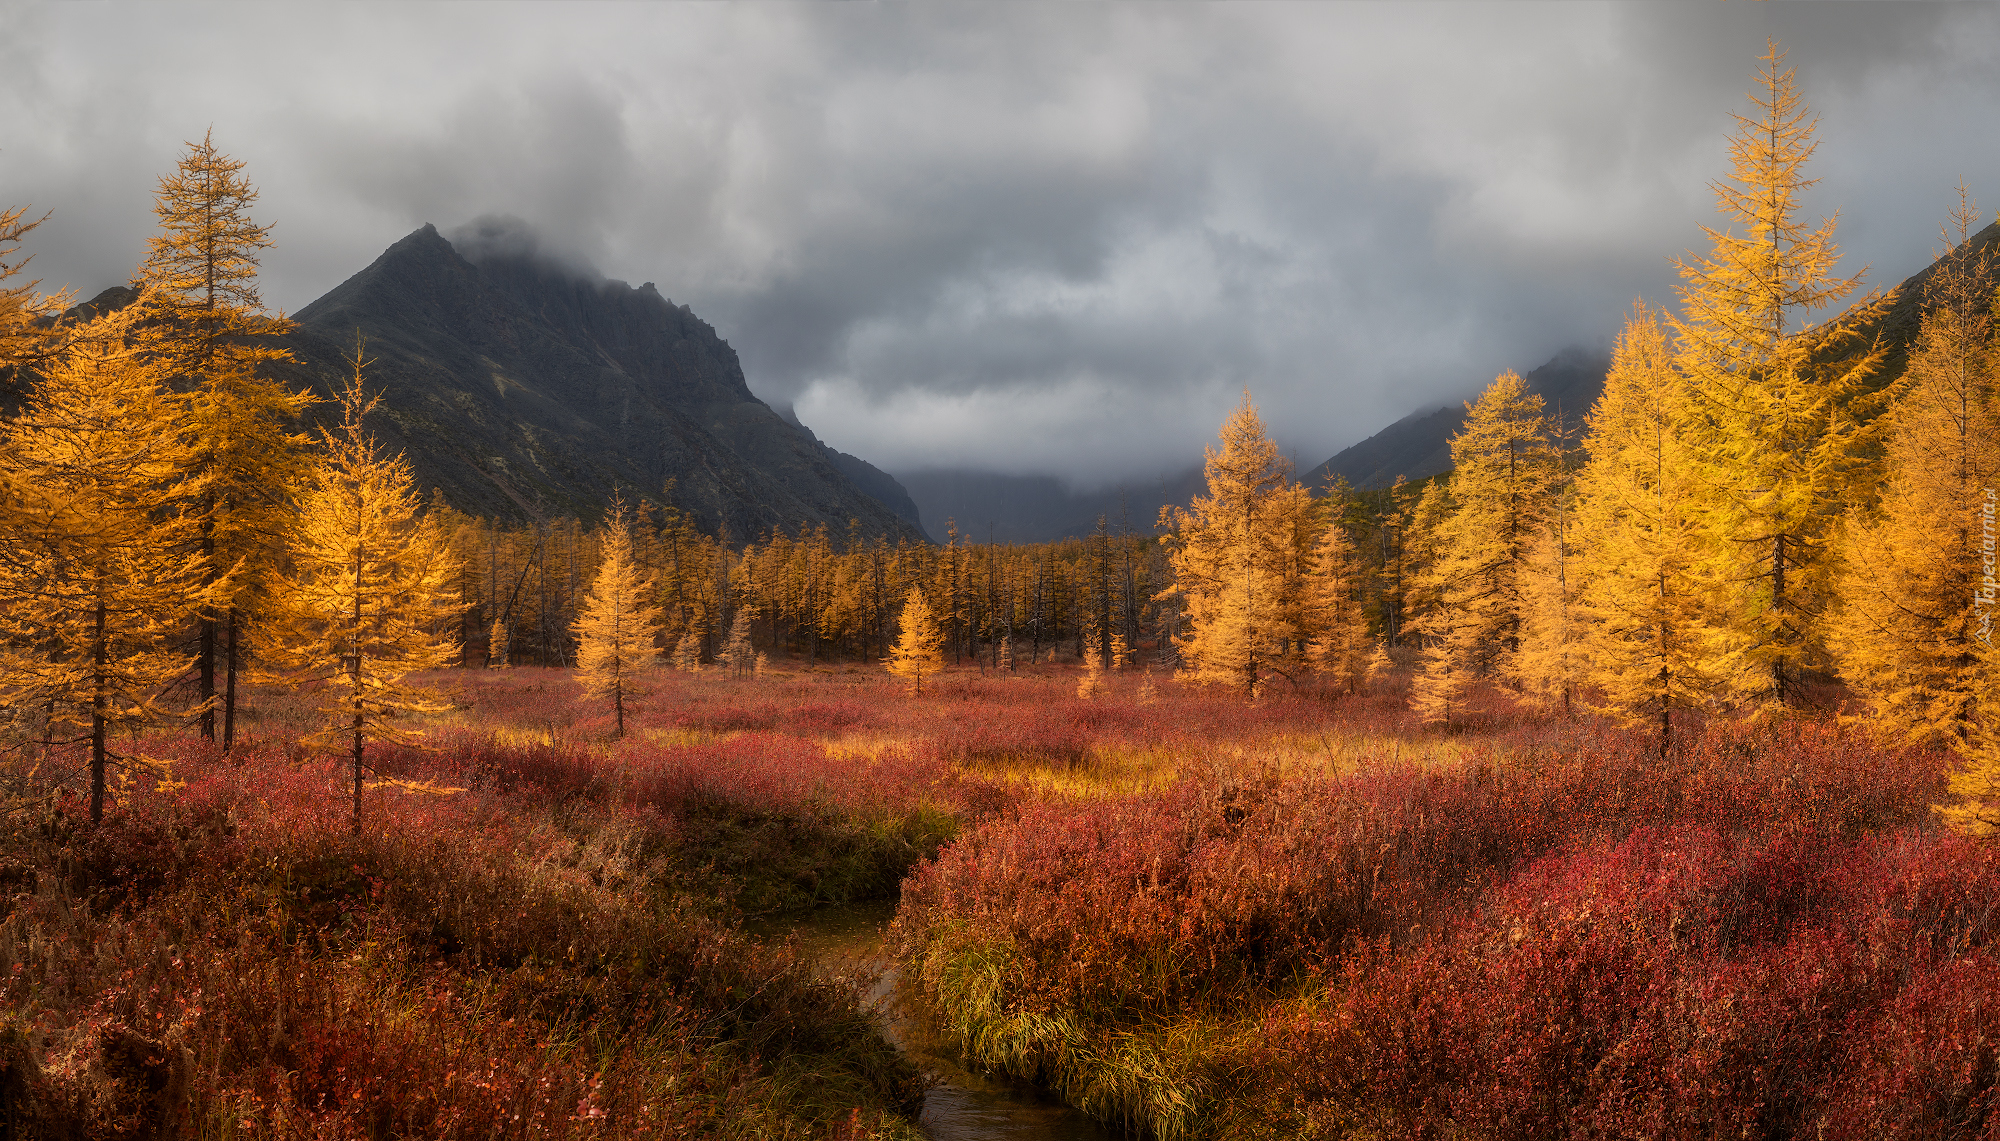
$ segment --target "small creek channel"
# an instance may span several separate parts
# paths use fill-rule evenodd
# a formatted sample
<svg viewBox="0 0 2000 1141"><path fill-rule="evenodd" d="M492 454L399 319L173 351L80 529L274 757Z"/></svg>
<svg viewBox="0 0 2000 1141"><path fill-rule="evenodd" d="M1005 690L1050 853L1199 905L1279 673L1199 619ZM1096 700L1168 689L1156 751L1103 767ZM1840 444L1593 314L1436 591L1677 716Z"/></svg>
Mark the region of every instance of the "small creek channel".
<svg viewBox="0 0 2000 1141"><path fill-rule="evenodd" d="M925 1095L918 1123L933 1141L1111 1141L1116 1135L1076 1111L1002 1078L969 1071L950 1045L940 1040L917 1001L899 982L899 973L884 949L884 931L894 914L894 904L874 904L831 910L787 924L765 928L769 936L796 936L800 950L810 956L827 976L843 975L857 967L880 974L872 991L864 997L890 1041L922 1070L939 1081Z"/></svg>

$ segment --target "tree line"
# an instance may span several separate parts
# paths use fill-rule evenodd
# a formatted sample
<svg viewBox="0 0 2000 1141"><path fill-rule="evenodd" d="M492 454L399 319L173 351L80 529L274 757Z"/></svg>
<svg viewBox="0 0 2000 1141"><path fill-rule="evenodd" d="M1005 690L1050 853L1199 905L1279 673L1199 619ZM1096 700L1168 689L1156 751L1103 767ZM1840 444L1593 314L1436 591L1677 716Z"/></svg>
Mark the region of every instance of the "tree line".
<svg viewBox="0 0 2000 1141"><path fill-rule="evenodd" d="M1561 430L1517 374L1502 374L1475 403L1451 445L1451 472L1418 485L1312 499L1288 477L1246 398L1207 462L1211 497L1170 515L1165 541L1191 626L1181 646L1194 676L1233 681L1253 693L1266 677L1314 665L1346 679L1367 671L1360 644L1405 645L1417 654L1410 702L1427 722L1450 726L1473 685L1495 686L1542 708L1584 708L1655 728L1663 753L1687 714L1779 710L1806 702L1811 685L1839 679L1860 699L1866 724L1902 742L1951 749L1963 758L1951 820L1980 833L2000 824L2000 655L1994 651L1996 485L2000 483L2000 392L1996 392L1993 259L1972 238L1978 216L1962 186L1943 254L1922 288L1920 329L1900 375L1887 368L1890 346L1876 334L1894 294L1870 294L1827 321L1809 317L1854 295L1859 277L1837 278L1833 220L1809 229L1795 215L1815 126L1775 45L1763 60L1755 116L1738 116L1731 176L1715 185L1720 206L1743 231L1709 229L1710 252L1683 260L1678 308L1635 307L1618 338L1604 391L1578 440Z"/></svg>
<svg viewBox="0 0 2000 1141"><path fill-rule="evenodd" d="M45 762L62 746L87 744L91 819L102 817L109 768L159 768L138 750L143 728L187 722L227 750L235 737L241 677L316 692L324 719L317 743L351 751L357 826L367 740L402 737L398 715L443 707L403 678L449 660L458 570L436 519L423 512L406 463L382 454L362 422L375 401L364 392L364 349L358 339L338 423L312 440L297 430L297 418L315 399L259 374L283 353L268 342L291 324L264 311L254 278L270 232L248 215L257 195L241 168L204 136L160 182L154 208L161 226L135 273L130 304L70 307L68 294L37 294L34 281L6 285L25 270L20 242L39 222L17 208L0 215L0 363L21 404L0 429L0 686L15 746L37 745Z"/></svg>
<svg viewBox="0 0 2000 1141"><path fill-rule="evenodd" d="M660 643L680 669L728 663L728 645L738 633L760 649L813 662L873 662L882 658L899 635L900 614L911 589L922 589L932 602L941 653L953 661L996 668L1079 657L1092 638L1102 646L1105 666L1138 664L1147 647L1166 670L1175 667L1171 644L1162 658L1152 637L1161 615L1154 597L1168 573L1161 545L1153 535L1102 521L1088 538L1041 544L974 544L951 528L941 545L863 536L856 526L837 539L824 525L793 535L777 529L754 541L736 543L725 533L704 532L693 517L673 506L671 485L657 499L620 510L633 562L661 610ZM573 665L582 646L575 627L609 534L571 519L513 524L477 518L435 505L462 568L461 665Z"/></svg>
<svg viewBox="0 0 2000 1141"><path fill-rule="evenodd" d="M365 430L365 347L357 344L340 427L311 442L294 427L308 399L258 375L286 321L263 313L253 279L269 231L247 219L255 192L205 138L160 185L160 229L136 275L132 306L58 319L69 299L9 285L30 220L18 209L0 217L0 361L29 394L0 439L0 642L16 737L92 741L95 803L115 733L181 717L230 746L239 676L326 687L328 731L353 749L358 796L364 737L395 732L391 714L431 700L398 680L424 664L568 666L618 709L652 663L751 671L763 655L889 664L916 684L947 659L1002 672L1060 657L1100 671L1138 666L1256 694L1275 682L1354 692L1400 657L1415 667L1409 700L1425 721L1450 727L1476 685L1562 712L1587 709L1654 728L1664 752L1686 715L1798 705L1817 681L1844 680L1885 731L1964 754L1959 823L1985 830L2000 760L2000 695L1992 646L1994 486L2000 479L2000 408L1992 366L1994 265L1971 239L1976 214L1963 194L1904 369L1893 374L1876 328L1892 296L1872 294L1817 324L1810 317L1850 300L1860 281L1835 276L1834 222L1808 228L1795 217L1815 128L1774 45L1716 195L1737 228L1708 231L1709 253L1684 259L1678 306L1634 309L1618 338L1603 395L1579 434L1563 430L1515 373L1503 374L1470 406L1446 476L1366 492L1338 486L1317 497L1295 481L1246 394L1207 456L1208 491L1143 533L1103 520L1088 538L1045 544L909 543L819 529L744 538L702 530L665 489L594 524L554 519L512 526L417 502L401 461L378 455Z"/></svg>

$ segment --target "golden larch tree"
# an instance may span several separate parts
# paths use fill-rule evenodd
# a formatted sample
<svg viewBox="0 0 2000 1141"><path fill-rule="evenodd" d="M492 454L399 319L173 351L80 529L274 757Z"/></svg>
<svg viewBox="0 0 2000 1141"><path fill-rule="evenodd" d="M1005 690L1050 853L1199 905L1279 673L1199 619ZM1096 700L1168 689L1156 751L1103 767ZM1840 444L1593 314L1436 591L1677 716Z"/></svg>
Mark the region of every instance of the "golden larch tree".
<svg viewBox="0 0 2000 1141"><path fill-rule="evenodd" d="M735 677L740 678L753 670L756 655L752 632L753 614L748 606L739 606L732 622L720 656Z"/></svg>
<svg viewBox="0 0 2000 1141"><path fill-rule="evenodd" d="M1297 634L1293 622L1302 583L1297 555L1298 518L1312 509L1308 493L1289 478L1290 471L1247 394L1221 428L1221 448L1204 449L1208 495L1195 497L1188 509L1162 509L1174 582L1162 597L1178 598L1186 623L1175 642L1189 679L1237 686L1254 698L1267 673L1281 672L1285 644Z"/></svg>
<svg viewBox="0 0 2000 1141"><path fill-rule="evenodd" d="M644 679L659 662L656 640L664 618L659 607L650 601L654 587L633 557L630 523L623 501L616 501L605 533L599 569L573 628L578 641L576 676L588 696L613 700L617 737L624 737L626 699L645 695Z"/></svg>
<svg viewBox="0 0 2000 1141"><path fill-rule="evenodd" d="M289 491L304 474L307 440L290 427L311 398L259 373L272 362L290 358L268 338L291 331L291 321L265 313L256 284L260 251L271 246L269 225L256 225L248 211L259 195L242 173L245 164L220 153L208 135L188 145L174 172L160 179L154 207L160 226L135 277L146 319L139 327L142 343L183 392L193 448L190 463L204 545L216 574L235 567L237 588L220 606L199 615L196 681L203 701L215 696L218 654L224 677L219 709L225 749L233 738L238 645L244 614L281 555L279 539L291 514ZM216 707L202 716L202 735L216 739Z"/></svg>
<svg viewBox="0 0 2000 1141"><path fill-rule="evenodd" d="M674 669L697 674L701 669L702 637L697 631L690 630L677 640L673 655Z"/></svg>
<svg viewBox="0 0 2000 1141"><path fill-rule="evenodd" d="M1372 649L1363 580L1365 573L1353 544L1343 526L1337 521L1327 524L1316 547L1312 569L1305 591L1305 611L1310 617L1312 636L1311 664L1338 687L1355 693L1365 678Z"/></svg>
<svg viewBox="0 0 2000 1141"><path fill-rule="evenodd" d="M1674 367L1672 351L1658 314L1639 307L1628 320L1618 340L1604 390L1589 419L1585 462L1576 477L1576 555L1588 680L1601 695L1607 712L1627 722L1656 724L1662 753L1671 745L1675 713L1708 705L1720 688L1718 634L1709 623L1715 608L1714 570L1706 563L1704 484L1690 417L1686 381Z"/></svg>
<svg viewBox="0 0 2000 1141"><path fill-rule="evenodd" d="M1420 577L1427 610L1413 623L1424 644L1423 667L1412 690L1412 703L1426 722L1450 722L1450 710L1475 678L1511 679L1520 640L1529 551L1547 519L1561 467L1540 396L1528 391L1524 379L1511 371L1498 376L1477 401L1469 404L1467 422L1450 443L1453 465L1447 486L1448 506L1425 540L1431 556Z"/></svg>
<svg viewBox="0 0 2000 1141"><path fill-rule="evenodd" d="M900 634L891 651L887 669L893 675L904 680L914 692L920 693L925 679L942 671L944 667L942 651L943 632L931 606L921 588L912 588L907 595L900 617Z"/></svg>
<svg viewBox="0 0 2000 1141"><path fill-rule="evenodd" d="M1095 627L1086 624L1082 637L1083 643L1080 661L1083 672L1079 680L1075 696L1084 700L1092 700L1101 695L1104 689L1104 657L1101 637Z"/></svg>
<svg viewBox="0 0 2000 1141"><path fill-rule="evenodd" d="M1804 324L1804 316L1845 299L1858 287L1860 278L1831 275L1840 253L1833 240L1837 217L1809 230L1796 217L1800 193L1815 183L1802 173L1813 151L1815 125L1775 44L1762 60L1754 118L1737 114L1738 130L1730 145L1732 176L1713 185L1720 208L1745 231L1703 229L1712 246L1707 256L1681 261L1683 313L1670 319L1679 340L1678 368L1688 377L1711 503L1703 518L1713 558L1728 590L1716 626L1726 635L1717 663L1730 665L1732 689L1746 698L1786 703L1799 671L1826 665L1825 616L1831 598L1832 544L1839 518L1857 487L1866 483L1864 424L1880 410L1870 387L1883 353L1859 331L1880 313L1884 298L1869 299L1816 328Z"/></svg>
<svg viewBox="0 0 2000 1141"><path fill-rule="evenodd" d="M1968 241L1974 211L1963 199L1958 214L1959 234L1930 280L1920 332L1909 362L1903 393L1890 415L1879 503L1872 509L1851 512L1844 537L1845 566L1839 580L1840 606L1832 624L1832 640L1843 676L1869 701L1871 724L1909 742L1966 747L1981 717L1981 689L1991 673L1982 583L1991 553L1987 497L2000 479L2000 391L1996 391L1991 306L1995 276L1989 256Z"/></svg>
<svg viewBox="0 0 2000 1141"><path fill-rule="evenodd" d="M385 458L362 422L380 399L364 395L362 345L357 336L352 378L339 395L343 417L338 429L322 429L321 453L311 465L288 544L289 565L273 576L273 613L253 631L253 645L268 668L267 679L296 687L323 682L325 726L311 739L323 745L345 744L352 760L353 828L359 829L367 740L409 741L415 735L399 726L403 714L445 711L450 705L427 690L406 684L409 673L446 666L457 652L455 637L460 569L441 526L424 514L408 465L401 457Z"/></svg>
<svg viewBox="0 0 2000 1141"><path fill-rule="evenodd" d="M1519 647L1511 663L1511 681L1517 693L1530 704L1542 708L1558 708L1567 717L1585 674L1585 659L1581 644L1584 626L1580 609L1577 538L1572 498L1567 488L1554 497L1548 519L1530 541L1523 575Z"/></svg>
<svg viewBox="0 0 2000 1141"><path fill-rule="evenodd" d="M185 468L187 445L160 372L130 346L135 313L129 310L103 316L70 333L68 347L47 365L24 412L6 425L0 456L0 694L12 709L41 711L51 739L71 730L86 734L90 749L90 816L94 822L102 817L107 760L135 760L112 753L111 736L190 711L165 704L161 688L188 668L189 654L172 652L170 637L199 608L226 594L230 583L213 575L197 541L197 522L176 511L163 494Z"/></svg>

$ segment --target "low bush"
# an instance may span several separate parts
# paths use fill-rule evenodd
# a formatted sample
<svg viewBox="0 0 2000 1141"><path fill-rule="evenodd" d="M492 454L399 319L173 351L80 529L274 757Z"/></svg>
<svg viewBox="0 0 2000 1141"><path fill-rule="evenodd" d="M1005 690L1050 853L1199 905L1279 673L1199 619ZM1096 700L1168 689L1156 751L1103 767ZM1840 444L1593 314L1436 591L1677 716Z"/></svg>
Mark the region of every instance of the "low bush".
<svg viewBox="0 0 2000 1141"><path fill-rule="evenodd" d="M246 751L225 763L191 742L162 742L185 786L134 791L98 826L78 822L73 799L9 838L9 864L31 869L7 900L0 928L0 1052L8 1055L9 1107L44 1136L675 1137L902 1137L921 1084L843 987L817 980L802 960L747 939L709 900L685 894L659 813L643 806L531 800L491 791L429 796L382 787L369 793L360 833L351 832L340 768ZM550 773L543 754L512 770Z"/></svg>
<svg viewBox="0 0 2000 1141"><path fill-rule="evenodd" d="M1060 1089L1076 1103L1164 1138L1307 1125L1399 1135L1548 1136L1559 1121L1638 1121L1627 1132L1749 1128L1755 1136L1789 1136L1807 1112L1798 1097L1835 1070L1847 1006L1870 1001L1876 985L1853 966L1872 946L1863 900L1893 852L1929 851L1928 804L1941 793L1940 757L1879 749L1824 724L1722 725L1662 762L1643 738L1601 728L1531 726L1449 764L1369 764L1351 775L1248 778L1224 766L1153 794L1103 801L1032 803L974 830L911 878L894 930L898 952L959 1043L978 1061ZM1601 1095L1611 1066L1647 1078ZM1653 1011L1651 1029L1633 1038L1632 1011ZM1259 1043L1301 1043L1295 1061ZM1973 939L1962 920L1927 926ZM1952 899L1968 882L1930 889Z"/></svg>

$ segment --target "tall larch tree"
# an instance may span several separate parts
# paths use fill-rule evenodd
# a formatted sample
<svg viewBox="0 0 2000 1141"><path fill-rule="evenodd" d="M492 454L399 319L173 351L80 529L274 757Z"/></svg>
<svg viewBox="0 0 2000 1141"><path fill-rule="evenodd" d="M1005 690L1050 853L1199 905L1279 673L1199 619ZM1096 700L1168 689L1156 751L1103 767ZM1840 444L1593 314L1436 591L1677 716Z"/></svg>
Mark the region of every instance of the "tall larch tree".
<svg viewBox="0 0 2000 1141"><path fill-rule="evenodd" d="M1659 315L1639 307L1628 320L1618 340L1604 390L1589 419L1585 462L1576 477L1575 574L1578 578L1588 679L1611 714L1628 722L1657 725L1662 753L1671 746L1675 714L1702 708L1716 696L1720 685L1718 634L1710 623L1716 610L1714 576L1704 535L1705 483L1698 465L1686 381L1674 366L1673 353Z"/></svg>
<svg viewBox="0 0 2000 1141"><path fill-rule="evenodd" d="M661 609L650 600L654 589L633 557L630 523L623 501L618 501L606 526L599 569L573 629L578 641L576 675L587 696L612 699L617 737L624 738L627 699L645 694L645 679L659 661L656 642L663 620Z"/></svg>
<svg viewBox="0 0 2000 1141"><path fill-rule="evenodd" d="M1719 661L1733 665L1731 685L1741 697L1786 704L1801 672L1826 665L1825 626L1833 570L1832 543L1841 513L1857 485L1866 481L1864 425L1880 410L1871 385L1883 354L1859 332L1879 313L1883 298L1866 300L1839 318L1813 328L1804 317L1850 296L1861 278L1832 276L1839 252L1833 240L1837 216L1809 231L1796 217L1800 193L1815 183L1803 177L1817 122L1803 105L1781 51L1771 44L1752 95L1758 116L1737 115L1738 130L1729 147L1733 173L1713 186L1720 207L1744 232L1703 228L1712 246L1707 256L1681 261L1683 312L1671 320L1679 341L1679 366L1689 379L1712 504L1706 515L1708 538L1730 593L1718 623L1727 636Z"/></svg>
<svg viewBox="0 0 2000 1141"><path fill-rule="evenodd" d="M1309 618L1312 634L1310 656L1314 668L1331 680L1337 688L1355 693L1366 676L1374 644L1370 636L1365 583L1366 571L1345 528L1336 520L1325 527L1315 549L1312 569L1306 583L1304 609Z"/></svg>
<svg viewBox="0 0 2000 1141"><path fill-rule="evenodd" d="M1572 490L1566 487L1553 496L1548 517L1529 542L1522 589L1519 647L1511 663L1511 681L1517 693L1533 706L1558 709L1567 717L1585 677L1585 658L1581 644L1584 627L1580 608L1577 535Z"/></svg>
<svg viewBox="0 0 2000 1141"><path fill-rule="evenodd" d="M288 544L288 565L273 576L274 612L253 631L253 642L273 681L294 686L322 683L324 727L311 739L320 744L345 746L352 760L353 826L358 832L368 740L407 741L415 736L400 726L405 714L443 711L451 706L428 691L405 683L409 673L446 666L456 654L459 568L440 524L424 514L406 461L383 456L362 422L379 400L364 395L362 345L357 337L351 381L340 394L342 420L338 429L322 429L321 451L310 468Z"/></svg>
<svg viewBox="0 0 2000 1141"><path fill-rule="evenodd" d="M1195 497L1189 508L1163 510L1175 582L1168 592L1181 606L1185 624L1176 644L1189 679L1237 686L1254 698L1268 673L1281 672L1284 644L1297 634L1289 619L1296 612L1298 579L1294 546L1297 517L1312 508L1306 491L1289 478L1290 468L1270 438L1246 391L1242 403L1221 427L1221 448L1204 449L1208 495Z"/></svg>
<svg viewBox="0 0 2000 1141"><path fill-rule="evenodd" d="M185 470L187 446L160 372L130 346L135 316L130 310L101 317L72 332L66 349L45 367L28 405L0 437L0 634L0 695L11 709L39 711L47 720L48 739L89 742L91 820L102 819L108 761L137 759L113 753L113 735L188 712L165 703L161 688L188 668L188 654L174 652L169 639L195 609L227 594L229 583L216 578L192 538L198 523L173 509L161 493Z"/></svg>
<svg viewBox="0 0 2000 1141"><path fill-rule="evenodd" d="M1496 378L1479 400L1468 405L1467 424L1450 442L1453 464L1448 486L1449 506L1426 539L1431 556L1423 574L1427 610L1415 623L1424 645L1423 668L1413 688L1412 703L1427 722L1450 722L1450 708L1473 678L1511 679L1519 647L1529 553L1547 519L1561 464L1539 396L1528 391L1524 379L1510 371Z"/></svg>
<svg viewBox="0 0 2000 1141"><path fill-rule="evenodd" d="M900 616L900 635L891 650L887 671L905 682L913 692L920 693L925 680L944 670L943 649L944 632L933 608L920 587L913 587L906 597Z"/></svg>
<svg viewBox="0 0 2000 1141"><path fill-rule="evenodd" d="M256 284L260 251L270 247L270 225L257 225L248 213L259 195L242 173L245 164L218 152L209 135L188 145L174 172L161 178L154 208L160 227L135 277L146 319L140 326L141 341L182 392L193 445L189 491L197 497L202 546L216 575L235 567L237 588L218 606L200 613L197 630L196 683L205 708L200 731L215 740L219 711L225 748L232 742L240 634L246 611L281 555L278 540L290 515L289 490L304 473L306 439L291 427L311 398L259 373L272 362L290 358L268 339L292 329L287 318L266 314ZM208 702L217 695L217 664L224 675L220 702Z"/></svg>
<svg viewBox="0 0 2000 1141"><path fill-rule="evenodd" d="M1845 566L1839 581L1840 608L1832 625L1832 639L1844 678L1869 700L1871 723L1911 742L1966 746L1980 717L1979 690L1993 668L1985 659L1980 586L1990 554L1986 494L2000 482L2000 393L1996 384L1991 308L1996 275L1990 256L1969 241L1975 211L1963 198L1957 212L1958 236L1930 279L1920 333L1909 362L1903 395L1890 415L1880 499L1875 508L1851 513L1844 541Z"/></svg>

